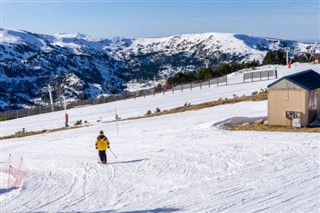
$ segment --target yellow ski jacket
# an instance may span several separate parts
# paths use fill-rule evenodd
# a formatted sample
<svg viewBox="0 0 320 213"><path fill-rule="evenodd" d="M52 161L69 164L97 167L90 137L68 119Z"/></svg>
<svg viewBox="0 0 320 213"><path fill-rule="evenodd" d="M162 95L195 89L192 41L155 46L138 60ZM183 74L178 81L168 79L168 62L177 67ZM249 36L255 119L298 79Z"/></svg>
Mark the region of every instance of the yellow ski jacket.
<svg viewBox="0 0 320 213"><path fill-rule="evenodd" d="M105 151L108 147L109 149L109 141L107 137L105 135L101 134L97 137L96 143L95 146L96 144L96 149L98 149L100 151Z"/></svg>

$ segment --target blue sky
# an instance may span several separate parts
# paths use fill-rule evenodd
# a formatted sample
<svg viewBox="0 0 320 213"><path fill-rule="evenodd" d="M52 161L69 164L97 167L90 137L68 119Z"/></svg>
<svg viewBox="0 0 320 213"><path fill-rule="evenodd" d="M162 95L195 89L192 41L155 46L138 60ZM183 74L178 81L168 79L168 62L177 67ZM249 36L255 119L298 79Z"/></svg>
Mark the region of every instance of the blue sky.
<svg viewBox="0 0 320 213"><path fill-rule="evenodd" d="M133 38L138 37L161 37L176 34L214 32L238 33L250 35L298 40L320 40L320 0L247 0L243 1L239 0L161 0L65 0L1 0L1 28L19 29L39 33L52 35L58 33L82 33L95 37L110 38L116 36L120 36Z"/></svg>

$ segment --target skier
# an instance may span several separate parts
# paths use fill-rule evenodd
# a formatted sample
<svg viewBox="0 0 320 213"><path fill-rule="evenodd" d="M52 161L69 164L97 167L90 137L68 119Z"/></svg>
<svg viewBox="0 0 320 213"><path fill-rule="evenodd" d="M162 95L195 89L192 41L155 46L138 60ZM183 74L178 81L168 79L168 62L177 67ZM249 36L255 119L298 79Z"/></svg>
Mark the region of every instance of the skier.
<svg viewBox="0 0 320 213"><path fill-rule="evenodd" d="M107 148L110 148L109 143L109 141L107 137L105 136L103 131L101 130L97 138L95 145L96 145L96 149L98 149L99 153L100 160L102 164L106 164L107 163L107 159L106 152Z"/></svg>

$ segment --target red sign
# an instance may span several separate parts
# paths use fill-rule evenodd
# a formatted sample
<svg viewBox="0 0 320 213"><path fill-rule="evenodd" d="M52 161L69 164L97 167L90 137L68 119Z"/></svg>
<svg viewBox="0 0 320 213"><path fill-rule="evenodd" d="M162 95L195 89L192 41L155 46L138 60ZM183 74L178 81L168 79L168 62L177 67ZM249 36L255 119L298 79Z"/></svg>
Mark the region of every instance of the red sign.
<svg viewBox="0 0 320 213"><path fill-rule="evenodd" d="M165 81L165 83L163 87L164 92L168 91L167 90L167 81Z"/></svg>
<svg viewBox="0 0 320 213"><path fill-rule="evenodd" d="M68 123L68 115L69 114L65 113L65 121L67 125Z"/></svg>

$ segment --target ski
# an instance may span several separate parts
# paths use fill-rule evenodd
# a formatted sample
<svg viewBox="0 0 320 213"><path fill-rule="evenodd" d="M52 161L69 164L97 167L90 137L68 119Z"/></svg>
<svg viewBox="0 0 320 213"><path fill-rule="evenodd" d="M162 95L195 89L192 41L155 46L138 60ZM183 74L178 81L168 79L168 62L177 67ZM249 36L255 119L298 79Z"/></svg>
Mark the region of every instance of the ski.
<svg viewBox="0 0 320 213"><path fill-rule="evenodd" d="M98 165L99 163L100 167L108 165L106 164L108 163L103 163L100 161L98 161Z"/></svg>

